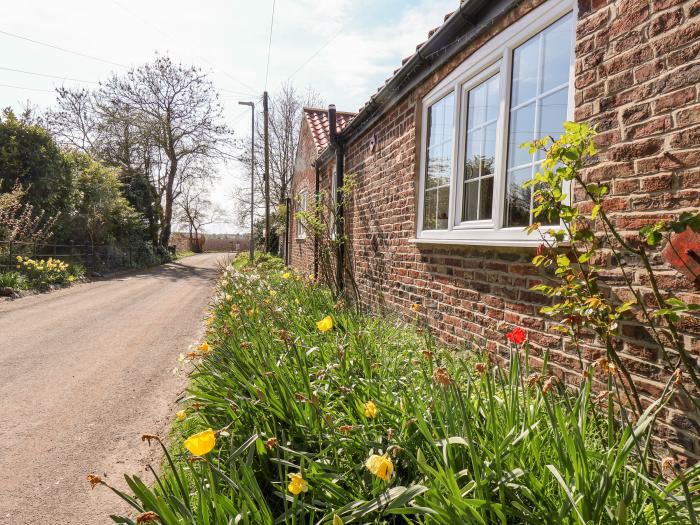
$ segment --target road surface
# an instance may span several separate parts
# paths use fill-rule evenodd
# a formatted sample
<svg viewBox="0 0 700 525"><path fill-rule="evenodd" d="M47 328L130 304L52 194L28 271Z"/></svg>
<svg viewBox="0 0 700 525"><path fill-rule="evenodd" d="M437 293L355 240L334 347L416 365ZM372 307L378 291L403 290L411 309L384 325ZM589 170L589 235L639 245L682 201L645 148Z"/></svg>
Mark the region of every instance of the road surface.
<svg viewBox="0 0 700 525"><path fill-rule="evenodd" d="M153 477L144 468L147 463L161 464L157 448L141 442L140 436L146 432L165 436L187 381L183 373L175 374L178 356L202 336L204 312L212 295L218 264L228 260L225 254L201 254L146 271L107 280L87 283L50 293L0 303L0 523L43 525L95 524L112 523L107 513L126 510L125 504L103 486L91 490L85 476L90 472L104 477L109 483L124 489L123 473L137 474L149 482Z"/></svg>

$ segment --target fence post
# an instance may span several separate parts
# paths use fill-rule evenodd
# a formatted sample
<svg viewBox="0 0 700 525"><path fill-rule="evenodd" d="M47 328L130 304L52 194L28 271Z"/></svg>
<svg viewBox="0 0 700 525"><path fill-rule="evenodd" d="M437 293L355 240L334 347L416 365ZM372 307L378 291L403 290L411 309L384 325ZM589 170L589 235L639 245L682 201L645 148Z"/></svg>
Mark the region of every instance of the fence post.
<svg viewBox="0 0 700 525"><path fill-rule="evenodd" d="M13 242L11 239L9 242L9 248L8 261L9 267L10 269L14 269L17 265L17 261L13 259Z"/></svg>

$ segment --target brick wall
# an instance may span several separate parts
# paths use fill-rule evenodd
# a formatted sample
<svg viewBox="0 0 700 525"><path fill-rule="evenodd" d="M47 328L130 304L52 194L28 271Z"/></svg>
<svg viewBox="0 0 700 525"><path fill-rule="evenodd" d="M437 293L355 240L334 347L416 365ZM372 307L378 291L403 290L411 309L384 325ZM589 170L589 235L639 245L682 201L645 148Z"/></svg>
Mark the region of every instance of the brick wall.
<svg viewBox="0 0 700 525"><path fill-rule="evenodd" d="M503 333L515 326L525 327L537 355L549 349L553 372L572 385L579 380L580 368L576 355L552 330L552 322L538 313L545 299L529 289L541 279L530 263L534 250L522 248L493 248L414 245L408 241L415 236L418 164L417 131L421 98L486 39L504 28L542 1L526 0L491 27L489 31L388 111L375 125L348 145L346 171L357 175L357 188L348 207L348 227L352 240L353 266L363 302L376 309L385 308L411 318L410 304L422 304L422 314L442 340L456 345L473 338L493 352L505 352ZM576 119L594 121L601 132L597 140L601 150L596 163L587 170L587 179L610 182L612 193L607 205L619 227L631 234L641 226L689 208L697 209L700 193L700 109L697 83L700 78L700 1L669 0L581 0L576 42ZM658 395L665 374L657 354L641 326L629 322L624 325L623 354L641 392L650 398ZM659 436L673 449L700 457L700 418L678 405L664 414ZM685 301L700 303L700 296L690 283L655 256L663 287L677 291ZM700 321L696 317L683 326L688 348L700 354ZM592 343L584 347L584 359L592 361L605 352ZM643 288L646 284L640 271L631 266L636 284ZM607 282L617 292L619 277L611 270ZM377 147L371 152L369 143L376 136Z"/></svg>
<svg viewBox="0 0 700 525"><path fill-rule="evenodd" d="M309 235L304 239L298 237L297 226L295 215L299 208L297 198L301 190L306 190L309 208L311 204L311 200L315 191L315 168L311 165L316 158L316 150L311 133L305 120L302 118L298 150L295 162L295 172L291 187L291 196L289 254L289 264L305 273L312 273L314 268L314 245L312 237Z"/></svg>

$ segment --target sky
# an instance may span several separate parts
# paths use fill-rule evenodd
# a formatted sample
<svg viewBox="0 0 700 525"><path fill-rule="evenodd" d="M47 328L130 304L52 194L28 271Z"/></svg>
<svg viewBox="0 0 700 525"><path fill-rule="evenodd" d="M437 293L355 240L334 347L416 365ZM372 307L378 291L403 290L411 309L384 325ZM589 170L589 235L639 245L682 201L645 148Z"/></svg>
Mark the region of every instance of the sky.
<svg viewBox="0 0 700 525"><path fill-rule="evenodd" d="M459 6L459 0L209 0L197 2L177 0L4 0L0 29L0 107L24 108L28 103L42 110L55 104L55 87L96 87L98 81L154 59L156 55L168 55L175 61L198 66L207 71L221 95L227 121L239 139L250 134L250 109L238 105L239 100L258 100L266 88L272 97L282 84L289 82L302 91L311 88L327 103L335 103L339 110L357 111L427 35L428 31L442 23L444 15ZM207 228L212 233L236 232L242 228L235 221L234 201L231 197L233 185L247 175L237 162L219 168L212 192L214 199L230 218ZM55 47L39 45L32 39Z"/></svg>

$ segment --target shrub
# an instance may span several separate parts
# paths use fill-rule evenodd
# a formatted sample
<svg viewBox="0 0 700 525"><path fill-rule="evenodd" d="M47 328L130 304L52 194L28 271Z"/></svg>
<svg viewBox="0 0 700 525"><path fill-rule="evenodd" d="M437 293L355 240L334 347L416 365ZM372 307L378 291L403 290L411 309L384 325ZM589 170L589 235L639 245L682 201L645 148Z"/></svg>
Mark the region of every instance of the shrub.
<svg viewBox="0 0 700 525"><path fill-rule="evenodd" d="M4 273L0 273L0 289L5 288L10 288L14 290L21 290L27 288L27 281L25 277L18 272L6 272Z"/></svg>
<svg viewBox="0 0 700 525"><path fill-rule="evenodd" d="M126 478L134 498L114 488L140 515L141 520L158 518L163 524L389 523L529 523L604 524L696 523L699 467L684 470L668 459L660 461L649 452L648 444L654 419L674 391L671 387L636 420L618 422L612 411L620 395L612 367L605 362L587 369L579 389L568 390L545 370L529 369L529 348L524 330L510 332L511 360L506 367L481 352L458 354L436 347L429 333L396 321L364 315L333 301L330 291L288 270L245 267L240 259L224 272L204 343L184 357L196 364L189 397L179 414L172 454L164 447L169 466L152 489L135 476ZM595 395L591 389L595 374L607 381L610 389ZM88 477L92 485L107 484L97 476ZM117 523L134 523L129 517L113 517Z"/></svg>

